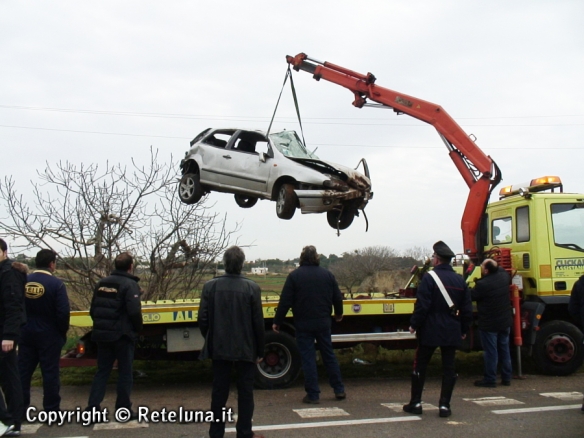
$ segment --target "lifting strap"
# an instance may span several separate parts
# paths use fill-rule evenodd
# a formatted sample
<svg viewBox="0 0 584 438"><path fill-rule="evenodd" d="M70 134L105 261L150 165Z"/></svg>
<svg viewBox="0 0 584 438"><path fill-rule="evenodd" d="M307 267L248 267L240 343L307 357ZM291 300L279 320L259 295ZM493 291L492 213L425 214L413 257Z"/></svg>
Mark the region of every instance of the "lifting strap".
<svg viewBox="0 0 584 438"><path fill-rule="evenodd" d="M270 122L266 136L269 136L270 132L277 110L281 97L284 87L289 76L290 78L291 88L295 106L301 132L303 144L306 148L306 144L303 133L303 129L301 119L297 97L294 85L293 80L291 69L289 64L286 72L285 77L282 88L280 92L272 118Z"/></svg>

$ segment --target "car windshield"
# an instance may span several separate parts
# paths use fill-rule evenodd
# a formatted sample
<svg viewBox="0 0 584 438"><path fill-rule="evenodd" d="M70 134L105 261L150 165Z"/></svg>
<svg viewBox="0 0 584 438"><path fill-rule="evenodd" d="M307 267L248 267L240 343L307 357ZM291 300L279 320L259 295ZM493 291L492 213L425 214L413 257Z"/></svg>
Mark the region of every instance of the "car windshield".
<svg viewBox="0 0 584 438"><path fill-rule="evenodd" d="M284 131L268 135L275 146L284 156L292 158L300 158L319 159L316 155L308 151L302 143L295 131Z"/></svg>

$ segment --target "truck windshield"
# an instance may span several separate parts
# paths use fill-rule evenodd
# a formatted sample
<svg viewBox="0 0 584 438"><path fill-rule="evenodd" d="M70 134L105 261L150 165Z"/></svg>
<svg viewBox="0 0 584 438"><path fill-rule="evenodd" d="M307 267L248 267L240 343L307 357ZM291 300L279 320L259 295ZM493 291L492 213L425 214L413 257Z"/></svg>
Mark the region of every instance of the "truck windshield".
<svg viewBox="0 0 584 438"><path fill-rule="evenodd" d="M552 204L551 208L552 216L552 221L554 236L554 241L557 246L574 249L584 252L584 203L568 203L566 204Z"/></svg>
<svg viewBox="0 0 584 438"><path fill-rule="evenodd" d="M295 158L318 159L316 155L308 151L305 147L295 131L284 131L271 134L269 136L275 147L286 157Z"/></svg>

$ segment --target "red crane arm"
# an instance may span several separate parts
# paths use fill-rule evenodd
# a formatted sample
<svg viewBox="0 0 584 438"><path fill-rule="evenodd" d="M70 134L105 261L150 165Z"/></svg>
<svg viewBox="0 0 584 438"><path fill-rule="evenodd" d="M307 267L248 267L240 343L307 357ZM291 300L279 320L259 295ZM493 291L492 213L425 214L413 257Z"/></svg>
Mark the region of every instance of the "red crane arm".
<svg viewBox="0 0 584 438"><path fill-rule="evenodd" d="M481 220L491 192L501 179L500 170L494 161L486 155L441 106L376 85L374 75L369 72L365 75L328 62L322 62L309 58L304 52L294 56L286 56L287 61L296 71L301 70L311 73L316 80L323 79L349 89L354 95L353 106L360 108L367 104L367 99L392 109L396 112L405 114L432 125L438 131L448 150L451 158L470 190L461 223L463 238L464 252L476 262L480 245L478 234Z"/></svg>

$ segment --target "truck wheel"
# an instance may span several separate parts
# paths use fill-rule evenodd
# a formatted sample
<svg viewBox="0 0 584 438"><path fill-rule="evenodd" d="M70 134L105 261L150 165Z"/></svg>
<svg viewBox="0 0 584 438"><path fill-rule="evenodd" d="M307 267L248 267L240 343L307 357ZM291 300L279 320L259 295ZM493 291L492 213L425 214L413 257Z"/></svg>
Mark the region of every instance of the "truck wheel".
<svg viewBox="0 0 584 438"><path fill-rule="evenodd" d="M201 199L204 194L204 190L200 183L199 178L199 174L191 173L187 173L182 176L179 185L179 197L181 201L186 204L193 204L197 202Z"/></svg>
<svg viewBox="0 0 584 438"><path fill-rule="evenodd" d="M572 324L564 321L552 321L543 325L537 334L533 354L536 368L540 373L548 375L564 376L569 375L576 371L581 365L583 361L583 336L579 329Z"/></svg>
<svg viewBox="0 0 584 438"><path fill-rule="evenodd" d="M250 208L254 206L257 203L258 199L257 197L253 197L237 194L235 194L234 197L236 202L239 207L244 208Z"/></svg>
<svg viewBox="0 0 584 438"><path fill-rule="evenodd" d="M287 184L285 183L279 188L276 203L276 208L277 216L281 219L291 219L294 215L297 203L297 198L292 184Z"/></svg>
<svg viewBox="0 0 584 438"><path fill-rule="evenodd" d="M355 217L357 209L352 208L344 208L341 212L337 210L331 210L327 212L327 219L328 223L332 228L337 229L337 223L339 230L343 230L349 227L352 223Z"/></svg>
<svg viewBox="0 0 584 438"><path fill-rule="evenodd" d="M263 361L258 364L258 372L256 373L255 386L261 389L277 389L284 388L292 384L298 376L301 368L300 355L294 338L285 332L276 333L272 331L268 331L265 335L265 345Z"/></svg>

